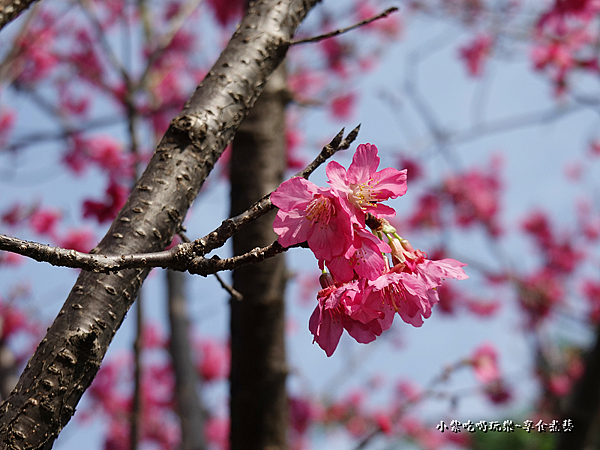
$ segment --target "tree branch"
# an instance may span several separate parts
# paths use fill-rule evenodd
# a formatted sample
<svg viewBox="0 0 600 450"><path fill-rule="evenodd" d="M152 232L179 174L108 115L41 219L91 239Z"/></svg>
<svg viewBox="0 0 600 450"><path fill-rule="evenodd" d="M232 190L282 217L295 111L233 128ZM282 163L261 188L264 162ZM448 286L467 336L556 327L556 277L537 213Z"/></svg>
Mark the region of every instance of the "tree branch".
<svg viewBox="0 0 600 450"><path fill-rule="evenodd" d="M305 245L299 244L285 248L275 242L266 247L255 249L243 255L225 259L221 259L216 256L208 259L195 253L191 244L179 244L168 251L126 255L101 255L84 253L72 250L49 246L6 236L0 234L0 248L29 257L40 262L47 262L52 265L57 266L82 269L94 273L109 273L132 269L164 268L182 272L188 271L192 274L205 276L226 270L232 270L247 264L259 262L295 247L308 247Z"/></svg>
<svg viewBox="0 0 600 450"><path fill-rule="evenodd" d="M77 268L96 273L108 273L122 270L158 267L187 272L205 276L221 270L229 270L239 267L237 262L225 260L218 264L205 262L204 255L221 246L234 234L249 223L274 209L269 193L238 216L226 220L216 229L204 237L193 242L180 244L170 250L148 253L113 255L107 254L87 253L41 244L3 235L0 235L0 250L10 251L40 262L47 262L55 266ZM361 125L359 125L342 140L344 128L334 138L304 170L295 175L307 178L324 162L339 150L347 149L356 138ZM238 257L240 266L257 257L247 254ZM228 268L214 269L224 265ZM119 239L119 233L112 236ZM264 259L272 253L267 253Z"/></svg>
<svg viewBox="0 0 600 450"><path fill-rule="evenodd" d="M103 239L91 254L120 255L161 251L170 243L210 171L261 92L269 76L284 58L295 29L318 0L258 0L252 4L227 46L211 70L184 107L180 116L174 119L129 198ZM113 274L82 272L54 322L27 365L17 385L8 398L0 407L0 440L3 448L48 449L71 417L82 395L94 378L111 341L134 300L150 269L132 269Z"/></svg>
<svg viewBox="0 0 600 450"><path fill-rule="evenodd" d="M205 450L207 446L204 430L206 418L206 412L199 393L201 381L194 364L193 349L190 341L189 316L187 308L186 283L186 274L166 270L168 293L168 312L171 335L169 347L175 378L175 396L177 404L177 410L181 424L181 450Z"/></svg>
<svg viewBox="0 0 600 450"><path fill-rule="evenodd" d="M303 44L308 43L320 41L329 38L345 33L360 27L366 25L379 19L384 18L394 12L398 11L400 9L397 7L390 7L383 12L378 15L364 20L351 26L333 31L325 34L309 38L291 41L291 45Z"/></svg>
<svg viewBox="0 0 600 450"><path fill-rule="evenodd" d="M244 212L232 218L226 219L217 229L200 239L194 240L194 251L198 254L204 255L217 248L223 246L227 239L240 229L252 221L271 211L274 207L270 200L270 193L256 202ZM320 165L338 151L347 149L356 138L360 129L359 125L351 131L345 139L342 139L344 128L337 134L330 143L325 146L317 157L302 171L294 176L300 176L307 179Z"/></svg>

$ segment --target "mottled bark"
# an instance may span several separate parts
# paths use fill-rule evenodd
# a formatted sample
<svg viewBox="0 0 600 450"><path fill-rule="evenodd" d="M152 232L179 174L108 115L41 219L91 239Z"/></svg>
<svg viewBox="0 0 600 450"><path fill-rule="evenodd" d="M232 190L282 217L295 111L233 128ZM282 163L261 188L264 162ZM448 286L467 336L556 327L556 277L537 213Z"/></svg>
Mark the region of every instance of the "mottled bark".
<svg viewBox="0 0 600 450"><path fill-rule="evenodd" d="M252 5L223 53L185 106L181 115L173 121L125 205L94 252L113 255L158 251L165 248L179 229L188 209L218 158L261 92L269 76L283 59L294 31L317 0L260 0ZM114 274L82 272L57 317L28 363L15 388L0 408L0 448L23 449L46 449L51 447L58 434L70 419L83 393L90 385L116 331L122 322L149 271L145 269L130 269Z"/></svg>
<svg viewBox="0 0 600 450"><path fill-rule="evenodd" d="M284 336L285 319L284 296L286 274L284 254L257 264L245 266L235 270L233 274L233 287L243 295L243 301L231 300L231 365L230 386L231 428L230 437L232 450L273 450L286 448L288 406L286 394L286 380L287 372ZM284 111L286 100L286 83L284 69L280 68L274 74L255 106L240 127L233 142L230 174L231 182L231 215L239 214L250 204L275 189L281 183L285 168L285 128ZM234 254L242 254L256 247L267 245L277 238L272 229L273 211L243 229L233 237Z"/></svg>
<svg viewBox="0 0 600 450"><path fill-rule="evenodd" d="M186 279L189 275L180 272L166 271L168 290L168 309L171 334L169 350L171 355L175 376L176 401L181 424L181 450L206 450L206 444L204 432L205 414L198 392L200 388L200 380L195 367L189 333L189 320L185 288Z"/></svg>
<svg viewBox="0 0 600 450"><path fill-rule="evenodd" d="M16 18L24 11L38 0L0 0L0 31L6 25L10 22Z"/></svg>
<svg viewBox="0 0 600 450"><path fill-rule="evenodd" d="M590 448L598 448L597 443L599 439L598 416L600 412L600 327L596 331L596 340L592 347L585 357L585 369L582 376L575 385L564 414L564 419L571 419L573 424L573 431L562 433L558 436L556 450L581 450Z"/></svg>

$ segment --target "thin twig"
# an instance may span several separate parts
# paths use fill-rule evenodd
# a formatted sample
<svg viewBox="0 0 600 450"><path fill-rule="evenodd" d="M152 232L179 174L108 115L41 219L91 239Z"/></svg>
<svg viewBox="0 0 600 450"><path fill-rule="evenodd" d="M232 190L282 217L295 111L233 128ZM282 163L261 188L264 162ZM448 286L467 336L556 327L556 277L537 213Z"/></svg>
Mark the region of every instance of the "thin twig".
<svg viewBox="0 0 600 450"><path fill-rule="evenodd" d="M398 423L409 407L417 403L439 395L435 388L438 385L448 381L451 375L459 369L469 364L468 360L463 359L451 365L444 367L441 373L429 382L427 388L418 395L412 398L408 398L401 403L393 415L392 423ZM363 450L376 437L383 433L383 429L379 426L375 427L359 441L354 450Z"/></svg>
<svg viewBox="0 0 600 450"><path fill-rule="evenodd" d="M182 7L176 16L171 20L169 29L164 35L160 36L155 48L153 49L148 58L143 72L134 88L135 91L145 86L153 65L160 58L171 43L176 35L195 10L200 6L202 0L191 0L191 1L182 6Z"/></svg>
<svg viewBox="0 0 600 450"><path fill-rule="evenodd" d="M204 237L194 241L194 252L204 255L215 249L220 247L237 231L252 221L257 219L275 208L270 199L270 194L267 194L244 212L235 217L227 219L216 229ZM346 138L342 140L344 128L337 134L330 143L325 146L317 157L302 171L294 176L300 176L307 179L320 165L338 151L347 149L356 138L360 128L360 124L348 134Z"/></svg>
<svg viewBox="0 0 600 450"><path fill-rule="evenodd" d="M94 28L101 46L104 50L105 55L115 70L119 72L128 85L130 84L130 77L112 48L106 37L105 31L103 30L102 25L94 10L90 0L80 0L80 4L86 16Z"/></svg>
<svg viewBox="0 0 600 450"><path fill-rule="evenodd" d="M223 289L227 291L235 300L239 301L243 300L243 296L240 292L235 289L230 285L223 280L218 273L213 274L217 279Z"/></svg>
<svg viewBox="0 0 600 450"><path fill-rule="evenodd" d="M39 6L35 4L32 8L30 13L25 20L17 36L13 39L13 43L9 52L0 63L0 82L5 82L9 83L16 79L17 75L15 72L15 60L23 54L24 47L16 44L22 42L28 34L31 35L29 27L39 13ZM29 38L35 40L35 36Z"/></svg>
<svg viewBox="0 0 600 450"><path fill-rule="evenodd" d="M223 289L229 293L234 298L239 301L243 300L243 296L240 292L235 289L221 278L218 273L213 274L217 279ZM178 234L184 243L191 243L191 241L183 231L184 230L180 230L177 234Z"/></svg>
<svg viewBox="0 0 600 450"><path fill-rule="evenodd" d="M332 32L309 38L297 40L292 41L290 45L304 44L306 43L315 42L329 38L348 32L357 28L368 24L376 20L387 17L390 14L400 9L397 7L391 7L386 10L380 14L376 16L364 20L349 27L344 28L333 31Z"/></svg>

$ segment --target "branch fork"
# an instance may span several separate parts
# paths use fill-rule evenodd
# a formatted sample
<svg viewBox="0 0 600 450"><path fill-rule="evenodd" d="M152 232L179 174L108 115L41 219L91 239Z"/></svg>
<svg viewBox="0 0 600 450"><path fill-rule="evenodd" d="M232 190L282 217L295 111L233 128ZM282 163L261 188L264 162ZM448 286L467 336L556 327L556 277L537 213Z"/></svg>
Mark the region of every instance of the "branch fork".
<svg viewBox="0 0 600 450"><path fill-rule="evenodd" d="M211 258L204 257L210 252L224 245L226 241L242 228L275 208L268 193L238 216L224 220L220 226L207 235L192 242L181 243L168 250L158 252L123 255L111 255L79 252L75 250L61 248L23 240L0 234L0 250L10 251L30 258L40 262L47 262L56 266L75 268L98 273L110 273L127 269L159 267L205 276L225 270L232 270L247 264L259 262L288 250L276 241L266 247L256 248L246 254L223 259L215 255ZM315 170L338 151L347 149L356 138L360 127L360 124L344 138L342 129L308 166L296 175L307 179ZM305 247L307 245L299 244L291 247Z"/></svg>

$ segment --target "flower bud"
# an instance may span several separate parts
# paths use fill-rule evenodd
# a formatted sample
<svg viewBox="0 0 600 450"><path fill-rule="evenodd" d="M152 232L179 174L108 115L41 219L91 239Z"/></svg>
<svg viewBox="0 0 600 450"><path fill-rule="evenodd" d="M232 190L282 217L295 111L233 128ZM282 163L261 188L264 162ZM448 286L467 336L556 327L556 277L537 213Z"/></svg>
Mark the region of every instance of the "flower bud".
<svg viewBox="0 0 600 450"><path fill-rule="evenodd" d="M404 255L404 249L402 245L401 241L396 238L390 239L389 245L391 249L392 261L394 265L405 263L406 259Z"/></svg>
<svg viewBox="0 0 600 450"><path fill-rule="evenodd" d="M401 243L403 248L408 252L412 254L416 253L414 249L408 240L404 239L402 239Z"/></svg>
<svg viewBox="0 0 600 450"><path fill-rule="evenodd" d="M335 283L333 277L330 273L326 272L325 272L320 275L319 280L321 287L324 289L328 287L335 286Z"/></svg>

